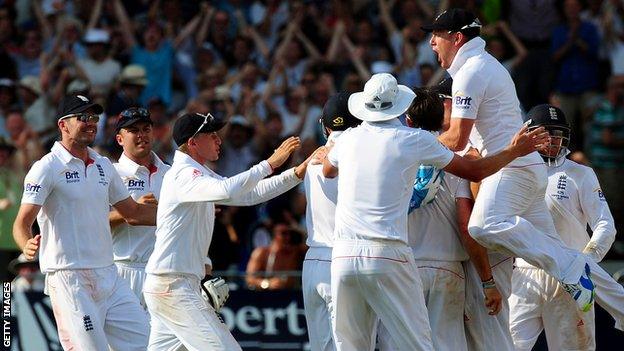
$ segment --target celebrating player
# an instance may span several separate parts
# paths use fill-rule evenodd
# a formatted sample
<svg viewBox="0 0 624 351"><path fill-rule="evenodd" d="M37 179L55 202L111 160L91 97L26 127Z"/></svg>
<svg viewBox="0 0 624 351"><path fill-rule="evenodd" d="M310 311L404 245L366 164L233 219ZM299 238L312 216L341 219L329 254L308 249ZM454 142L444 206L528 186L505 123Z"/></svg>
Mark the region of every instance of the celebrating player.
<svg viewBox="0 0 624 351"><path fill-rule="evenodd" d="M470 234L483 245L514 257L520 257L545 270L560 281L565 290L575 299L580 309L586 311L591 308L594 298L594 288L590 276L590 267L584 255L566 247L556 233L555 228L544 201L544 193L546 189L546 167L536 151L524 157L519 158L510 165L482 182L469 225ZM437 55L440 65L448 71L453 79L453 102L450 129L438 137L440 141L452 150L459 151L465 148L469 138L483 156L497 153L505 147L511 135L522 127L520 108L513 82L507 70L493 57L484 50L485 42L479 35L481 25L472 13L461 9L451 9L438 16L432 24L421 28L433 33L430 43ZM510 286L511 265L507 265L509 273L498 285Z"/></svg>
<svg viewBox="0 0 624 351"><path fill-rule="evenodd" d="M285 192L300 183L305 174L308 159L298 166L266 180L261 180L283 164L300 145L299 138L292 137L283 142L267 160L263 161L244 172L230 178L222 177L203 165L209 161L216 161L219 156L221 140L217 133L226 123L208 114L189 113L182 116L176 120L173 130L173 138L178 146L171 169L165 175L158 205L158 215L155 246L146 268L147 276L143 290L146 304L151 317L151 328L148 350L170 350L182 347L195 350L241 350L225 324L220 321L216 313L224 301L225 293L212 297L213 307L201 296L200 281L212 271L211 260L207 256L212 238L215 215L215 204L232 205L251 205L266 201Z"/></svg>

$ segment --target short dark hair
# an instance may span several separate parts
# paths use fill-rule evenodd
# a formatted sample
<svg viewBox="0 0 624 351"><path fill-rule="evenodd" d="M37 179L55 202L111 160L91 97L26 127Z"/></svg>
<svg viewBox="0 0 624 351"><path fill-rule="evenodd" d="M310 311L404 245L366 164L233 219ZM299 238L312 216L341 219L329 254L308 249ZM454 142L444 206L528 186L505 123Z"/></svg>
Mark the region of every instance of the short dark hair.
<svg viewBox="0 0 624 351"><path fill-rule="evenodd" d="M427 88L416 88L414 91L416 95L407 111L407 115L413 123L415 127L429 131L438 131L442 128L444 116L444 106L442 101L437 93Z"/></svg>
<svg viewBox="0 0 624 351"><path fill-rule="evenodd" d="M469 28L459 31L467 38L466 41L468 41L480 35L480 28Z"/></svg>

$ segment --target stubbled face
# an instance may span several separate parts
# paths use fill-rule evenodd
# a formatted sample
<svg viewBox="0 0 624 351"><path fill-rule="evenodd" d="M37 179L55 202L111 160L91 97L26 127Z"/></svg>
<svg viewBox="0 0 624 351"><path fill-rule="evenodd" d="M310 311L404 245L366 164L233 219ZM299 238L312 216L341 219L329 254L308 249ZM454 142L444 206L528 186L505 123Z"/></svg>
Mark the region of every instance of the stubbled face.
<svg viewBox="0 0 624 351"><path fill-rule="evenodd" d="M63 133L63 138L85 147L92 144L94 142L97 132L97 121L82 122L75 117L71 117L59 121L58 123Z"/></svg>
<svg viewBox="0 0 624 351"><path fill-rule="evenodd" d="M434 31L430 40L430 44L433 50L437 54L438 62L442 68L447 69L450 67L457 52L458 48L456 48L457 37L458 33L448 33L448 31Z"/></svg>
<svg viewBox="0 0 624 351"><path fill-rule="evenodd" d="M118 144L123 147L124 153L133 158L144 158L150 155L154 138L151 124L146 122L138 122L120 130L116 137Z"/></svg>

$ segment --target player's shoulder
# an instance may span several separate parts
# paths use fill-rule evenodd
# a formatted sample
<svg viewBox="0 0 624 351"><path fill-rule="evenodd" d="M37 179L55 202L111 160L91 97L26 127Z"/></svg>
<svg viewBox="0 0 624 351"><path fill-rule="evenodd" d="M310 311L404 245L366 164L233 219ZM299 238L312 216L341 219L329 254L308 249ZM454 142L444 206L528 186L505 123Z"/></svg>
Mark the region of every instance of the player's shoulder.
<svg viewBox="0 0 624 351"><path fill-rule="evenodd" d="M62 168L63 166L62 162L53 152L49 152L40 159L33 163L29 172L41 172L54 171L55 169Z"/></svg>
<svg viewBox="0 0 624 351"><path fill-rule="evenodd" d="M591 175L595 175L594 171L591 167L581 164L570 159L566 159L565 162L565 172L569 174L567 175L582 176Z"/></svg>

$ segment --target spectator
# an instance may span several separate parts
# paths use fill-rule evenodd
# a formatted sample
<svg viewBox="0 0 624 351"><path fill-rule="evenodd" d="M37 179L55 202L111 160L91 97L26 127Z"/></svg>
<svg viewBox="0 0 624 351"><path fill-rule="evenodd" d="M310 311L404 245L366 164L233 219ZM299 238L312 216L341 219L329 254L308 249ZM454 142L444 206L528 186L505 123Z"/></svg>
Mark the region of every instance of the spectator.
<svg viewBox="0 0 624 351"><path fill-rule="evenodd" d="M41 71L41 66L40 57L42 53L42 37L40 31L36 28L30 28L25 30L23 34L19 52L13 55L12 57L16 64L18 77L22 78L26 76L33 76L38 77Z"/></svg>
<svg viewBox="0 0 624 351"><path fill-rule="evenodd" d="M17 101L15 90L15 85L12 79L8 78L0 78L0 137L9 137L5 127L6 116L7 116L9 110L14 107Z"/></svg>
<svg viewBox="0 0 624 351"><path fill-rule="evenodd" d="M581 20L580 15L582 8L580 0L565 0L563 10L565 17L565 23L555 28L552 37L552 58L559 66L555 88L560 102L560 107L570 123L572 128L572 134L577 136L576 142L571 144L570 149L575 150L583 146L584 126L587 121L588 102L595 96L598 85L597 77L598 51L600 42L597 30L593 24Z"/></svg>
<svg viewBox="0 0 624 351"><path fill-rule="evenodd" d="M260 159L253 143L253 138L254 129L251 123L244 117L240 115L236 115L229 119L228 128L225 135L224 141L221 146L222 154L219 160L218 165L219 174L230 177L249 169L253 165Z"/></svg>
<svg viewBox="0 0 624 351"><path fill-rule="evenodd" d="M42 145L46 145L54 140L57 136L58 132L54 117L55 109L51 106L49 97L43 91L38 77L34 76L25 76L20 81L18 90L24 109L24 118L37 134L38 138Z"/></svg>
<svg viewBox="0 0 624 351"><path fill-rule="evenodd" d="M109 92L121 71L120 63L108 56L108 48L110 40L108 32L102 29L91 29L86 32L83 40L87 47L87 56L83 59L78 60L78 64L84 72L91 85L91 93L100 96L108 96Z"/></svg>
<svg viewBox="0 0 624 351"><path fill-rule="evenodd" d="M40 272L38 259L32 260L31 261L27 260L23 253L20 256L9 263L9 271L10 271L17 276L11 283L11 292L44 292L44 275Z"/></svg>
<svg viewBox="0 0 624 351"><path fill-rule="evenodd" d="M298 278L289 273L293 271L299 271L301 268L306 249L305 245L293 243L301 240L296 238L300 233L290 228L285 223L276 223L273 229L273 237L269 246L258 247L253 251L247 266L247 283L250 288L266 290L291 289L297 285ZM285 272L281 275L279 272Z"/></svg>
<svg viewBox="0 0 624 351"><path fill-rule="evenodd" d="M108 116L116 116L122 111L130 107L141 106L139 98L143 90L148 83L145 70L142 66L136 65L129 65L124 68L119 77L119 85L112 95L109 99L107 105L106 112Z"/></svg>
<svg viewBox="0 0 624 351"><path fill-rule="evenodd" d="M25 173L37 159L41 158L44 154L43 148L41 144L41 138L37 138L37 133L30 127L24 118L21 110L17 109L13 109L8 112L6 120L6 129L9 135L10 141L15 148L14 153L15 164L12 169L20 175L25 175Z"/></svg>

